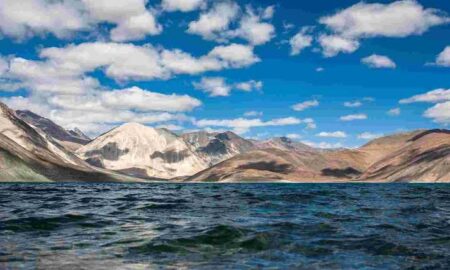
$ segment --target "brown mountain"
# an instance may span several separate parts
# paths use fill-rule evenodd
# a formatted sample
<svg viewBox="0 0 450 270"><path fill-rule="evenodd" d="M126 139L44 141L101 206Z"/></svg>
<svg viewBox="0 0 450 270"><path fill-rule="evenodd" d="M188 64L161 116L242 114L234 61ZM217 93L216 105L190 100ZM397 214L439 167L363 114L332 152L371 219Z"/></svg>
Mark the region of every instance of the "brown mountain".
<svg viewBox="0 0 450 270"><path fill-rule="evenodd" d="M358 149L348 149L333 151L300 151L275 148L258 150L239 155L220 163L189 178L188 181L218 181L223 182L246 181L277 181L284 180L302 182L371 181L391 182L395 181L450 182L450 130L421 130L412 132L392 135L374 140Z"/></svg>

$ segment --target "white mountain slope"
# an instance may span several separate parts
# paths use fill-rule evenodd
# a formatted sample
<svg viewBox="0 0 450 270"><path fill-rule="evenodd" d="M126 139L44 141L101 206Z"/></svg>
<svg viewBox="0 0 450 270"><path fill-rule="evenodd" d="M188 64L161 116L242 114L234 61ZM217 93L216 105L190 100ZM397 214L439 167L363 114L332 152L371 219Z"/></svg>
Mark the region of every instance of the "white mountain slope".
<svg viewBox="0 0 450 270"><path fill-rule="evenodd" d="M108 169L123 172L131 175L163 178L168 179L176 177L192 175L208 167L208 162L193 151L191 146L178 136L165 129L157 129L134 123L127 123L100 136L88 144L77 150L77 154L83 159L94 165Z"/></svg>

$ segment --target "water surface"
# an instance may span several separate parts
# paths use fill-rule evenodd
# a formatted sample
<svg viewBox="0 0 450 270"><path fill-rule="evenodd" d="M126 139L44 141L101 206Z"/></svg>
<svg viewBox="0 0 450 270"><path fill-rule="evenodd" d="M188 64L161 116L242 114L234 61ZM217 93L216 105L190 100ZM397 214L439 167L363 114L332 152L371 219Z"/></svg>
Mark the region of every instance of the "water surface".
<svg viewBox="0 0 450 270"><path fill-rule="evenodd" d="M387 184L383 185L349 184L0 184L0 269L152 269L156 268L191 269L253 269L258 268L305 269L450 269L450 185L441 184L429 185Z"/></svg>

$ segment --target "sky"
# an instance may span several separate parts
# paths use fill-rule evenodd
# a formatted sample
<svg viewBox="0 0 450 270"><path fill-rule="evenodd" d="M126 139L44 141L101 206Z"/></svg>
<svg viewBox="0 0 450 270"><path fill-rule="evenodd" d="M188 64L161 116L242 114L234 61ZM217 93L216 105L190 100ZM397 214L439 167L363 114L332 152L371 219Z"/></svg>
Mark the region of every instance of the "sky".
<svg viewBox="0 0 450 270"><path fill-rule="evenodd" d="M450 119L450 2L438 0L369 1L331 0L302 1L246 0L215 1L209 0L132 0L122 1L100 0L0 0L0 99L14 109L27 109L46 117L69 129L77 127L93 137L125 122L136 122L155 127L164 127L178 133L200 130L215 131L231 130L247 138L260 139L284 136L318 147L356 147L382 135L417 129L448 128Z"/></svg>

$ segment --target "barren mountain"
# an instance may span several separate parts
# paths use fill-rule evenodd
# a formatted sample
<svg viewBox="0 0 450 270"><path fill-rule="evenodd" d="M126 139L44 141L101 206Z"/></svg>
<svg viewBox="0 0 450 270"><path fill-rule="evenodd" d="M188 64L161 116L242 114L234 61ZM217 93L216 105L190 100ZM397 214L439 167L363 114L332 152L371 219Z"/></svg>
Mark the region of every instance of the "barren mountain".
<svg viewBox="0 0 450 270"><path fill-rule="evenodd" d="M14 111L10 110L6 105L0 102L0 181L123 181L138 181L135 179L93 168L73 154L69 152L55 141L44 133L40 129L36 129L19 118Z"/></svg>
<svg viewBox="0 0 450 270"><path fill-rule="evenodd" d="M88 143L92 140L84 134L78 129L72 130L67 130L58 125L49 119L40 116L30 111L26 110L17 110L16 113L18 117L19 117L30 125L40 129L47 135L51 137L71 151L74 151L83 145Z"/></svg>
<svg viewBox="0 0 450 270"><path fill-rule="evenodd" d="M308 152L317 152L317 149L314 149L314 148L300 142L295 141L286 137L278 137L263 141L256 141L255 144L258 149L261 149L274 148L286 151Z"/></svg>
<svg viewBox="0 0 450 270"><path fill-rule="evenodd" d="M349 149L333 151L293 150L276 148L254 151L239 155L218 164L189 178L188 181L219 181L223 182L246 181L262 181L285 180L303 182L317 182L324 181L328 182L343 181L380 181L384 182L401 181L437 181L441 182L450 181L450 131L444 130L425 131L421 130L412 132L393 135L377 139L357 149Z"/></svg>
<svg viewBox="0 0 450 270"><path fill-rule="evenodd" d="M450 182L450 130L430 130L416 133L414 136L410 136L403 146L395 149L370 166L366 172L360 178L361 180L380 181L399 181L436 182Z"/></svg>
<svg viewBox="0 0 450 270"><path fill-rule="evenodd" d="M85 146L77 150L77 154L91 164L100 167L140 177L155 177L168 179L171 178L191 175L208 167L208 162L197 154L191 145L185 142L182 138L171 132L165 129L158 129L149 127L135 123L127 123L100 136Z"/></svg>
<svg viewBox="0 0 450 270"><path fill-rule="evenodd" d="M255 146L252 142L241 137L230 131L221 133L210 133L202 131L196 132L183 134L182 137L186 142L192 145L197 153L209 162L210 166L239 154L247 152L255 148Z"/></svg>

